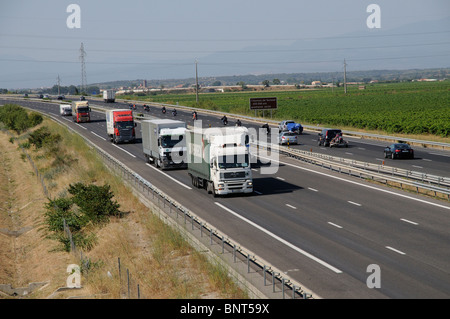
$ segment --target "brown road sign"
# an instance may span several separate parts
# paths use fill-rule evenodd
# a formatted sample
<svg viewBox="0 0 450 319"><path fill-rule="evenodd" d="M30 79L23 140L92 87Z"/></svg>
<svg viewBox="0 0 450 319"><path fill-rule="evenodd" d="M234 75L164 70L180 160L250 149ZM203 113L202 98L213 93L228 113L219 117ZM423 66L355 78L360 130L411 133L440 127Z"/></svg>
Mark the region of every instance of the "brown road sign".
<svg viewBox="0 0 450 319"><path fill-rule="evenodd" d="M277 100L276 96L271 98L250 98L250 109L253 110L262 110L277 109Z"/></svg>

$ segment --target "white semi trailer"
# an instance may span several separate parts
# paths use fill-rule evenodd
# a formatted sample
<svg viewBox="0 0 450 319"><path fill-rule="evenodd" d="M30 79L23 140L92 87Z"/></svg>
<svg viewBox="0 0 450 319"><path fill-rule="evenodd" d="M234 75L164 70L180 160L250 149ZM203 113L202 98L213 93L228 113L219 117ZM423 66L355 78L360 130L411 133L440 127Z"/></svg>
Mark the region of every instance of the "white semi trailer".
<svg viewBox="0 0 450 319"><path fill-rule="evenodd" d="M215 196L237 193L253 193L253 187L252 172L250 167L249 136L247 128L243 127L225 127L223 128L213 128L188 130L186 134L188 153L188 172L195 187L203 188Z"/></svg>
<svg viewBox="0 0 450 319"><path fill-rule="evenodd" d="M185 137L186 127L186 123L181 121L166 119L156 119L154 120L145 120L141 122L143 151L144 155L149 163L153 163L157 167L162 169L173 168L187 168L186 155L186 142Z"/></svg>

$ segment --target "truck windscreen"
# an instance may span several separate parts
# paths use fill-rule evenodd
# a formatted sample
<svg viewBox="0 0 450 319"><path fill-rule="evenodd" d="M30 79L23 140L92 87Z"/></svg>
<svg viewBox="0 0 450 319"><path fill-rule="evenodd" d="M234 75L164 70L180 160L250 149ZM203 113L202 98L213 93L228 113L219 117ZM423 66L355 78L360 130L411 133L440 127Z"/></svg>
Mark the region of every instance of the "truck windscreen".
<svg viewBox="0 0 450 319"><path fill-rule="evenodd" d="M77 111L79 113L88 113L90 112L89 108L85 107L80 107L82 108L78 108Z"/></svg>
<svg viewBox="0 0 450 319"><path fill-rule="evenodd" d="M245 168L249 166L249 158L248 154L244 154L240 155L229 155L219 156L218 160L219 160L218 166L222 169L235 168Z"/></svg>
<svg viewBox="0 0 450 319"><path fill-rule="evenodd" d="M134 128L134 122L132 121L119 121L121 122L116 122L116 124L117 128L122 129L130 129Z"/></svg>
<svg viewBox="0 0 450 319"><path fill-rule="evenodd" d="M182 145L176 145L179 143L183 140L183 136L181 135L177 136L168 135L164 136L161 136L161 146L167 148L171 148L177 146L184 146Z"/></svg>

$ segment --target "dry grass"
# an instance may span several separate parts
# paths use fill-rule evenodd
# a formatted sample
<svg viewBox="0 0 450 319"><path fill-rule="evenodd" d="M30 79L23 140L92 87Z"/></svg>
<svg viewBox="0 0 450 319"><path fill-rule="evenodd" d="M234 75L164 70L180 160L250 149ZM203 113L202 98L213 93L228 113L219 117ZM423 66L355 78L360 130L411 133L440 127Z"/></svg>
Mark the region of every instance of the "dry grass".
<svg viewBox="0 0 450 319"><path fill-rule="evenodd" d="M119 178L112 174L102 163L93 150L89 149L81 138L46 118L41 126L45 125L54 133L59 134L64 138L59 151L76 159L64 172L48 174L45 182L52 198L64 195L69 184L78 182L93 183L98 185L109 184L122 211L129 212L124 218L112 218L108 224L93 229L98 239L93 249L85 254L90 261L90 270L83 273L81 282L83 289L54 293L57 288L65 286L67 276L66 269L69 264L80 262L71 254L54 251L59 243L45 238L46 232L39 227L44 211L44 204L42 188L33 173L29 162L22 160L16 144L25 140L20 137L14 145L8 142L9 137L5 134L0 134L1 146L8 147L10 161L19 164L20 168L15 166L7 171L15 180L22 181L13 187L15 196L8 195L11 188L6 190L0 189L0 199L2 204L9 199L14 199L14 207L22 207L31 202L23 211L21 224L35 227L30 232L17 238L15 242L0 234L0 283L11 283L15 287L24 286L31 282L49 281L50 284L31 296L31 298L64 298L80 296L84 298L123 298L127 296L126 285L126 274L127 268L134 284L132 297L136 297L136 284L139 284L141 298L163 299L180 298L246 298L247 294L236 287L222 267L209 264L205 258L194 250L179 234L153 215L149 209L138 200ZM30 149L29 152L41 172L50 172L53 159L42 151L37 152ZM0 228L12 228L13 219L1 215L0 216ZM4 186L5 173L0 171L0 184ZM118 261L120 257L122 275L119 279ZM17 279L13 284L10 279L12 273ZM15 258L11 258L12 251L16 251Z"/></svg>
<svg viewBox="0 0 450 319"><path fill-rule="evenodd" d="M40 230L44 211L43 206L46 200L40 183L36 177L29 163L21 158L17 145L8 142L9 136L4 133L0 133L0 142L2 166L0 176L0 183L2 187L0 198L0 228L4 230L0 235L0 283L10 284L14 287L25 287L31 282L51 282L47 289L56 289L63 282L56 279L67 276L60 269L65 269L72 258L70 255L56 252L49 252L55 244L44 238L44 233ZM23 232L19 237L13 232Z"/></svg>

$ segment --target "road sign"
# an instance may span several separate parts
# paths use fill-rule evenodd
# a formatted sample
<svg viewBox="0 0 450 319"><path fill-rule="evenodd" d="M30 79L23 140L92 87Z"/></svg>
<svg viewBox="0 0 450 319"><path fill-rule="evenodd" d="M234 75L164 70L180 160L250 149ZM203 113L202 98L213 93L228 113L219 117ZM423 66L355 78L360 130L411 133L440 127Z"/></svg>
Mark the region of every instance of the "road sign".
<svg viewBox="0 0 450 319"><path fill-rule="evenodd" d="M277 100L276 96L271 98L250 98L250 109L253 110L266 110L277 109Z"/></svg>

